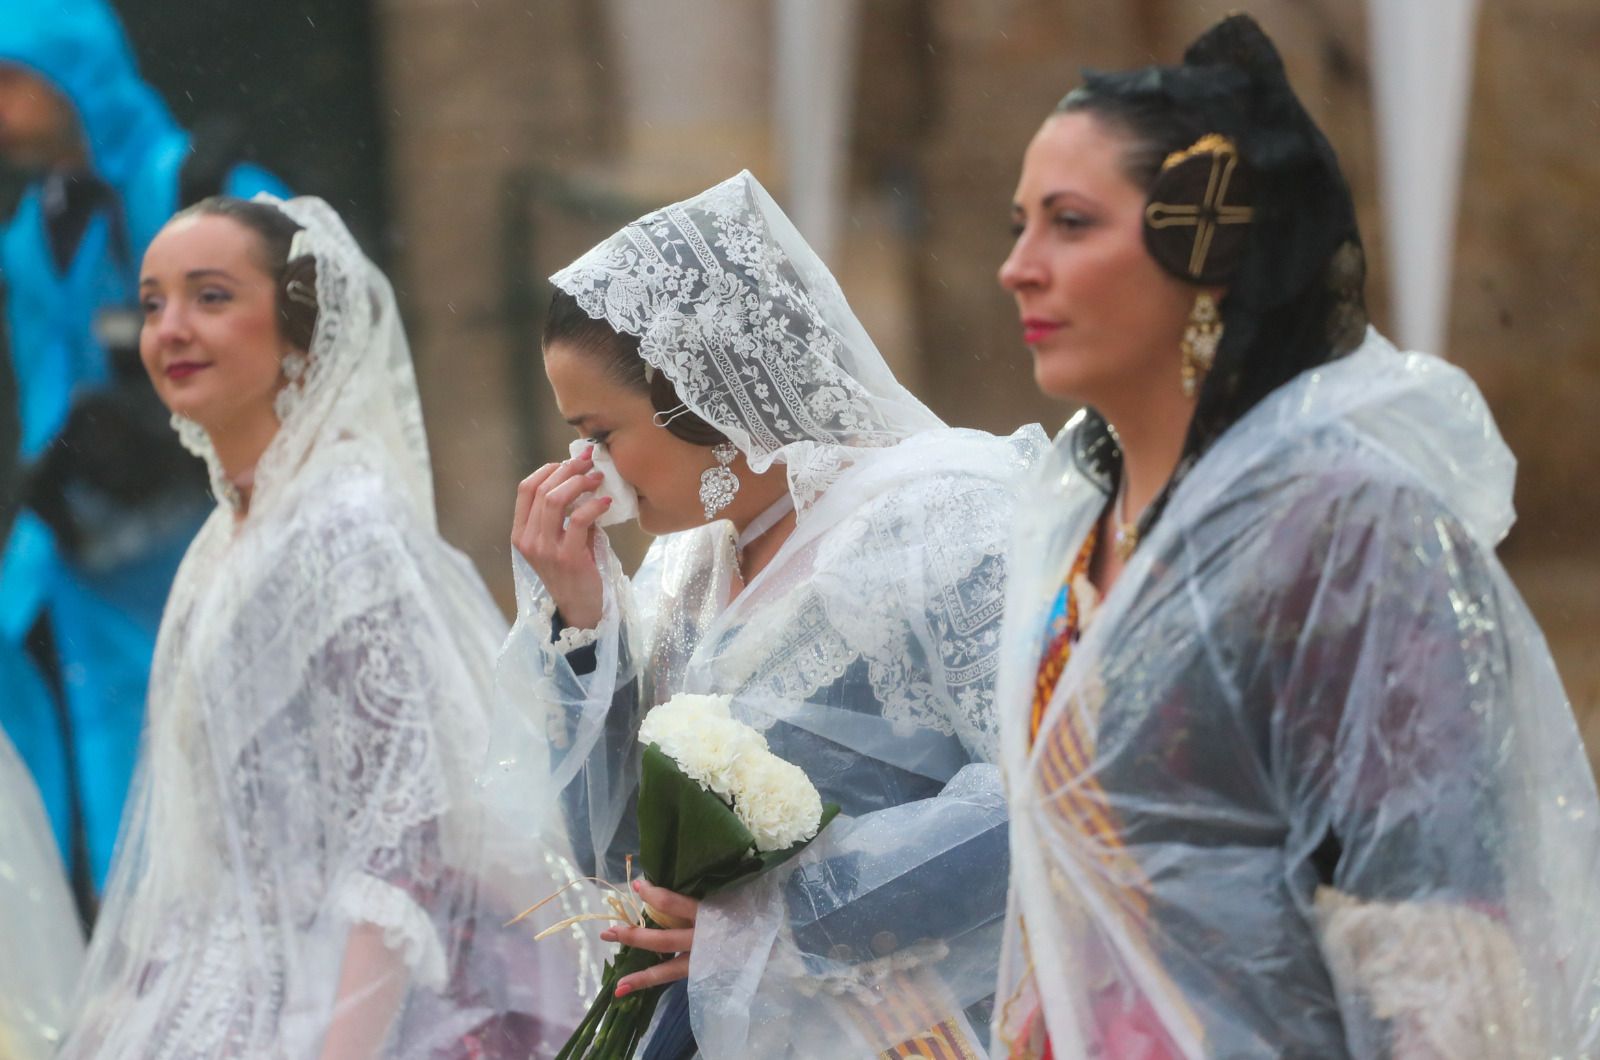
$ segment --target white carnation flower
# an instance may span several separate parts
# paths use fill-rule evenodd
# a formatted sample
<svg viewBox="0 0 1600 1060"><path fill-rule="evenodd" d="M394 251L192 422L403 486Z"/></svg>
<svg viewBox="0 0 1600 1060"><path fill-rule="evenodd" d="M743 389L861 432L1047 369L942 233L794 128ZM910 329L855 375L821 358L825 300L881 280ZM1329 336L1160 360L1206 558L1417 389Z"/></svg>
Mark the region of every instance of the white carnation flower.
<svg viewBox="0 0 1600 1060"><path fill-rule="evenodd" d="M765 753L764 739L748 727L734 720L708 717L699 721L691 732L682 734L671 756L684 774L725 800L732 801L733 778L740 762L747 756Z"/></svg>
<svg viewBox="0 0 1600 1060"><path fill-rule="evenodd" d="M647 713L641 732L641 739L645 739L645 733L653 726L676 726L688 724L697 718L706 717L730 718L730 696L679 694L652 709Z"/></svg>
<svg viewBox="0 0 1600 1060"><path fill-rule="evenodd" d="M691 739L696 726L706 719L729 719L729 697L680 694L647 712L643 720L639 734L640 743L655 744L671 757L677 759L676 749L680 748L685 740Z"/></svg>
<svg viewBox="0 0 1600 1060"><path fill-rule="evenodd" d="M822 809L819 793L802 769L766 751L743 755L735 765L731 778L734 812L756 840L757 849L764 852L782 850L815 836L820 826Z"/></svg>
<svg viewBox="0 0 1600 1060"><path fill-rule="evenodd" d="M683 773L706 789L731 802L733 775L739 761L745 754L766 753L766 740L760 733L730 717L728 696L679 695L648 712L641 726L639 737L641 743L655 745L676 764Z"/></svg>

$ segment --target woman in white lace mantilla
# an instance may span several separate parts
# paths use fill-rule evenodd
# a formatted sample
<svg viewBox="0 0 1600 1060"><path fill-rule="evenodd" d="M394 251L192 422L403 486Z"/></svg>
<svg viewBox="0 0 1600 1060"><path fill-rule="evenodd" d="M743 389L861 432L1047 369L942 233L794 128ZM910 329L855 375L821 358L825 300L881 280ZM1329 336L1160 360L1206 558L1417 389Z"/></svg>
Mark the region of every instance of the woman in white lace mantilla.
<svg viewBox="0 0 1600 1060"><path fill-rule="evenodd" d="M664 998L646 1056L871 1056L904 1043L958 1057L978 1054L995 965L1007 858L991 698L1013 482L1044 443L1036 427L1007 438L948 428L896 381L823 265L756 180L746 172L702 194L639 219L557 274L544 357L559 407L584 438L571 461L544 466L521 486L514 535L520 615L502 659L502 707L487 784L514 811L543 801L567 820L587 866L619 882L636 837L637 731L642 712L680 692L731 695L734 714L762 729L775 752L800 766L844 814L790 866L698 907L647 886L651 905L696 921L686 930L611 928L603 937L682 955L621 986L633 989L688 975ZM642 527L658 536L637 575L625 578L597 523L635 506Z"/></svg>
<svg viewBox="0 0 1600 1060"><path fill-rule="evenodd" d="M1363 259L1353 203L1332 149L1293 94L1274 46L1248 16L1232 16L1198 39L1179 65L1089 76L1043 125L1026 151L1013 209L1017 241L999 276L1015 296L1041 390L1087 403L1041 464L1014 543L999 696L1012 831L1012 892L994 1048L1012 1057L1491 1059L1597 1056L1600 1038L1600 804L1571 711L1542 635L1494 554L1511 523L1514 462L1472 380L1436 356L1399 352L1366 324Z"/></svg>
<svg viewBox="0 0 1600 1060"><path fill-rule="evenodd" d="M582 1013L578 939L542 945L500 927L529 893L570 879L555 832L541 846L492 833L475 803L471 776L487 739L494 653L505 629L479 577L438 535L417 389L392 290L323 201L209 199L172 220L152 242L142 270L142 359L186 444L209 462L219 504L186 555L164 615L154 663L145 748L84 979L77 1022L62 1056L105 1058L525 1057L553 1052Z"/></svg>

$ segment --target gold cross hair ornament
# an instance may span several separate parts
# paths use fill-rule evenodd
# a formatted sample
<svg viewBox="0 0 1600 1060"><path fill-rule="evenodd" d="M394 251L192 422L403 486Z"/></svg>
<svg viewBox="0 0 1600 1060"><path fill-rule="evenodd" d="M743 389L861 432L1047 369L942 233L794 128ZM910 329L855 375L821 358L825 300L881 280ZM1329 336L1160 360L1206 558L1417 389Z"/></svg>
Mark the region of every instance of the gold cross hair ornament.
<svg viewBox="0 0 1600 1060"><path fill-rule="evenodd" d="M1253 219L1253 208L1239 201L1248 199L1248 168L1242 165L1236 145L1228 137L1212 133L1165 158L1145 211L1146 245L1158 262L1173 273L1194 283L1221 283L1233 272L1244 253L1248 225Z"/></svg>

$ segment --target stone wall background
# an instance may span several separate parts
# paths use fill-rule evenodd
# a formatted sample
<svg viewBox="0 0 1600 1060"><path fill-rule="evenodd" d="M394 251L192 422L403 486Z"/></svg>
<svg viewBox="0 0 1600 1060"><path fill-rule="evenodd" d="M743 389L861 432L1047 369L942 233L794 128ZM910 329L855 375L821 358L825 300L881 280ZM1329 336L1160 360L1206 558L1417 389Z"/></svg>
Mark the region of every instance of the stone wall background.
<svg viewBox="0 0 1600 1060"><path fill-rule="evenodd" d="M772 61L768 5L750 0L374 0L384 75L395 278L408 316L430 423L444 531L476 559L504 604L509 602L507 533L515 481L566 446L543 391L534 326L547 290L541 279L630 216L749 166L783 199L773 162L764 71ZM1384 230L1377 203L1363 4L1342 0L862 0L853 122L851 224L832 267L896 369L951 422L1005 431L1033 419L1055 428L1069 413L1035 393L1010 302L993 279L1008 246L1007 207L1023 145L1081 68L1175 60L1184 42L1228 11L1246 5L1277 39L1300 94L1340 151L1358 203L1371 264L1368 299L1379 326L1387 320ZM1549 635L1594 753L1600 746L1600 498L1600 7L1591 0L1505 0L1482 7L1448 350L1481 384L1521 465L1517 495L1520 520L1502 554Z"/></svg>

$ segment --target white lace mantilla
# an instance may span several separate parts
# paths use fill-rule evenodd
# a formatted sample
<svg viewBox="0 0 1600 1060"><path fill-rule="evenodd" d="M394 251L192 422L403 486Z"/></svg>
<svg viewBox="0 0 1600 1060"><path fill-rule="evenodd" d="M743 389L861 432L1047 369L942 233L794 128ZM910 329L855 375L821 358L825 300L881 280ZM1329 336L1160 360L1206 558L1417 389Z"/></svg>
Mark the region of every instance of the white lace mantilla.
<svg viewBox="0 0 1600 1060"><path fill-rule="evenodd" d="M717 426L744 450L753 467L763 470L784 447L806 442L857 447L890 444L915 428L936 426L939 421L896 382L846 304L835 281L751 175L745 172L692 199L642 217L552 277L587 313L640 340L642 357L671 380L681 399L700 417Z"/></svg>

